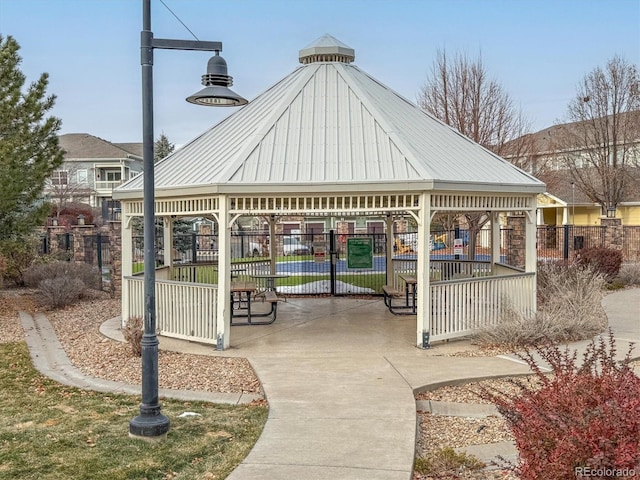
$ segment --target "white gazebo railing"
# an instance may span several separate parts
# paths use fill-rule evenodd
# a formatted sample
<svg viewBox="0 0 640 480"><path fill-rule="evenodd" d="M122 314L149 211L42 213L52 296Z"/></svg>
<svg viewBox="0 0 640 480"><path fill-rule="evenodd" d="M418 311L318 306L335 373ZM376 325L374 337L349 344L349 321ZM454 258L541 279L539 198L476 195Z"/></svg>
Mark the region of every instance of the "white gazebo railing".
<svg viewBox="0 0 640 480"><path fill-rule="evenodd" d="M156 280L156 307L157 315L156 322L159 333L163 336L183 339L216 345L216 313L218 293L217 286L208 284L190 283L167 280ZM142 317L144 313L144 277L123 277L123 289L127 299L123 313L123 324L128 318Z"/></svg>
<svg viewBox="0 0 640 480"><path fill-rule="evenodd" d="M482 328L498 324L508 308L527 317L535 312L535 298L531 293L535 288L535 273L522 273L512 275L503 275L435 282L430 283L431 292L429 317L430 341L437 341L450 339L471 334Z"/></svg>

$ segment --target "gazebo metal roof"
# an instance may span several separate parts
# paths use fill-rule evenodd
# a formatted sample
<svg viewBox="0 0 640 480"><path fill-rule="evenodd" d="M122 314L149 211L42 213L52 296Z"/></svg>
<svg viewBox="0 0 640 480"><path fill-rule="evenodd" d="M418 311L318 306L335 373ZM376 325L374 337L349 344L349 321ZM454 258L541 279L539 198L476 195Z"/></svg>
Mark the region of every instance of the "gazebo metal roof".
<svg viewBox="0 0 640 480"><path fill-rule="evenodd" d="M545 191L543 183L477 144L419 108L351 63L355 56L354 50L326 34L300 51L301 66L242 108L157 164L155 168L156 195L160 197L186 194L245 193L367 191L405 191L430 190L535 193ZM117 198L141 198L143 181L140 175L120 187L116 194Z"/></svg>

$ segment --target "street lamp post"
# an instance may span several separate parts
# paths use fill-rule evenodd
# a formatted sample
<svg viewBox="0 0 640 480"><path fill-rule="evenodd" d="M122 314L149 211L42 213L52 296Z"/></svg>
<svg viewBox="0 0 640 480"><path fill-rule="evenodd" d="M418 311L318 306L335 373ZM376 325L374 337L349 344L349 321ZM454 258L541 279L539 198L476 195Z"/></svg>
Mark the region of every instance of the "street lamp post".
<svg viewBox="0 0 640 480"><path fill-rule="evenodd" d="M140 407L140 414L130 421L130 436L151 440L164 438L169 430L170 420L161 413L161 407L158 401L158 340L156 331L155 278L155 221L153 99L153 49L162 49L210 51L217 53L208 63L207 72L202 78L204 89L187 98L188 102L211 106L238 106L246 104L246 100L228 88L232 83L232 78L227 75L226 62L218 55L222 48L222 42L212 42L160 39L155 39L151 30L150 0L143 0L143 27L141 33L142 99L143 115L143 160L144 174L143 197L144 229L144 330L141 343L142 355L142 401Z"/></svg>

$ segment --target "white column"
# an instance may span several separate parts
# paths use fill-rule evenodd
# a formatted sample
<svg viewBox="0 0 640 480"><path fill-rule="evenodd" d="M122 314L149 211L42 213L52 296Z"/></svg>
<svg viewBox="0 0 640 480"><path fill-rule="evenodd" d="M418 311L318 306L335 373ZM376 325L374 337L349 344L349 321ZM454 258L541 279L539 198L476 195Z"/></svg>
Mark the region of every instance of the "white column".
<svg viewBox="0 0 640 480"><path fill-rule="evenodd" d="M525 272L536 272L537 256L536 236L537 227L536 222L535 209L530 210L526 211L525 238L525 246L526 250L525 257Z"/></svg>
<svg viewBox="0 0 640 480"><path fill-rule="evenodd" d="M526 250L525 259L525 272L536 272L537 268L537 247L536 243L537 237L536 212L534 207L526 212L525 239L525 246ZM536 300L537 296L536 277L534 277L532 292L531 291L532 299L533 311L536 312ZM532 201L535 206L536 196L533 196Z"/></svg>
<svg viewBox="0 0 640 480"><path fill-rule="evenodd" d="M163 239L164 251L163 258L165 267L170 267L169 276L170 279L173 279L173 219L167 215L163 217Z"/></svg>
<svg viewBox="0 0 640 480"><path fill-rule="evenodd" d="M133 246L131 222L132 218L123 214L121 225L121 273L122 277L121 282L121 297L122 305L121 309L122 313L121 324L124 328L130 315L129 306L129 294L128 281L124 278L132 275L133 265ZM127 208L123 201L123 211Z"/></svg>
<svg viewBox="0 0 640 480"><path fill-rule="evenodd" d="M500 216L500 212L494 211L490 212L491 230L491 265L492 275L496 275L495 263L501 263L501 239Z"/></svg>
<svg viewBox="0 0 640 480"><path fill-rule="evenodd" d="M568 225L569 223L569 210L568 206L564 206L562 209L563 216L562 217L562 224L564 225ZM572 219L572 222L576 221Z"/></svg>
<svg viewBox="0 0 640 480"><path fill-rule="evenodd" d="M276 220L274 215L268 215L269 239L269 246L270 268L270 273L275 274L277 269L276 246L276 241L275 230Z"/></svg>
<svg viewBox="0 0 640 480"><path fill-rule="evenodd" d="M416 277L417 279L417 313L416 317L417 339L417 347L428 348L428 345L423 344L424 333L430 331L430 323L431 313L430 301L431 297L430 292L430 255L429 246L430 224L430 195L427 193L422 193L420 197L420 204L418 228L418 242L417 265Z"/></svg>
<svg viewBox="0 0 640 480"><path fill-rule="evenodd" d="M392 259L394 250L393 249L394 245L393 230L393 214L388 214L385 220L386 242L386 270L387 282L389 285L393 285L394 279L394 268Z"/></svg>
<svg viewBox="0 0 640 480"><path fill-rule="evenodd" d="M217 337L218 349L224 350L230 348L230 322L231 318L230 305L230 281L231 259L231 229L229 223L229 198L222 194L219 199L218 226L218 295L216 321Z"/></svg>

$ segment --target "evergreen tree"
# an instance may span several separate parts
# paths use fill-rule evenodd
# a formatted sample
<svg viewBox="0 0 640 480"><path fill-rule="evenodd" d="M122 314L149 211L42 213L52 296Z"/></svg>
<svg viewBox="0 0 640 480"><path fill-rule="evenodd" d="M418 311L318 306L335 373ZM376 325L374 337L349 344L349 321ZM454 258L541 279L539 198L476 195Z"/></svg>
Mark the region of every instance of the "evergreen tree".
<svg viewBox="0 0 640 480"><path fill-rule="evenodd" d="M154 146L154 163L156 163L172 153L175 149L175 145L171 143L166 135L162 133L159 138L155 141Z"/></svg>
<svg viewBox="0 0 640 480"><path fill-rule="evenodd" d="M20 239L31 232L37 225L41 224L50 206L41 199L45 183L55 169L60 166L63 160L63 152L59 146L57 133L62 122L53 116L46 117L47 112L54 106L55 95L47 96L48 74L44 72L38 80L24 89L26 76L18 69L22 58L18 55L19 45L12 36L4 38L0 35L0 241Z"/></svg>

